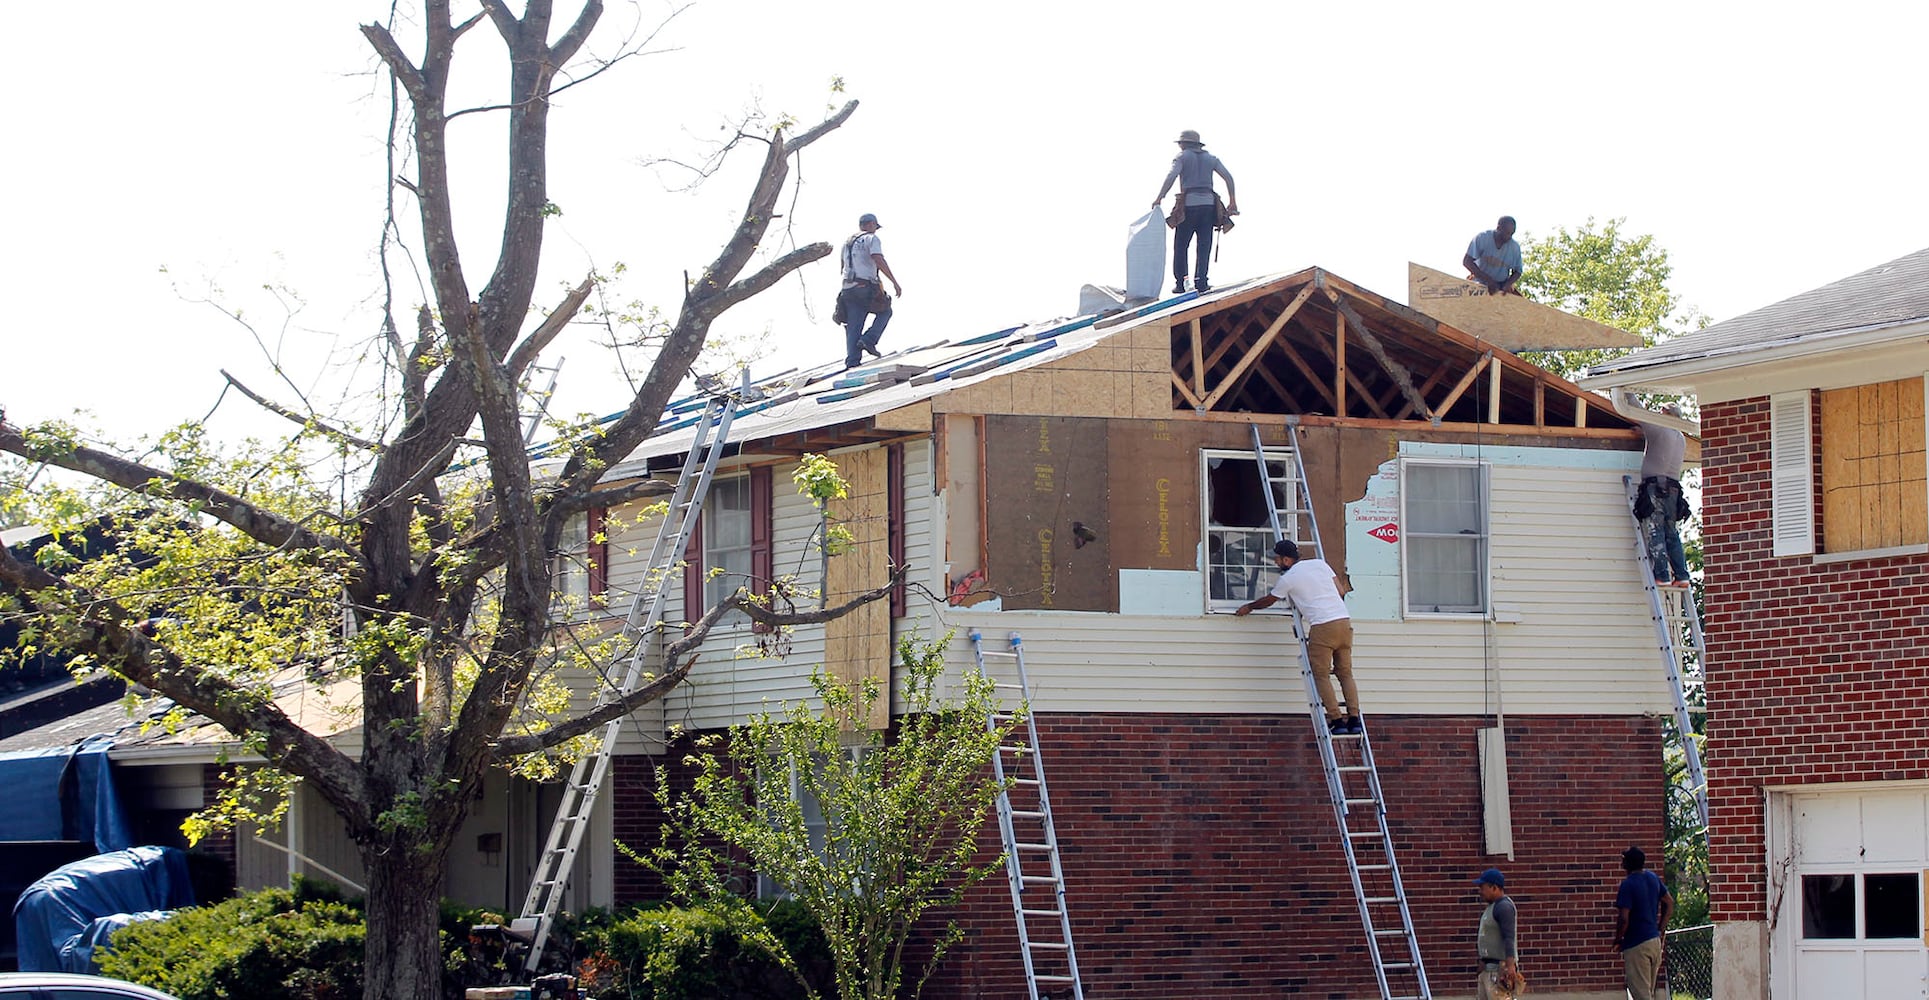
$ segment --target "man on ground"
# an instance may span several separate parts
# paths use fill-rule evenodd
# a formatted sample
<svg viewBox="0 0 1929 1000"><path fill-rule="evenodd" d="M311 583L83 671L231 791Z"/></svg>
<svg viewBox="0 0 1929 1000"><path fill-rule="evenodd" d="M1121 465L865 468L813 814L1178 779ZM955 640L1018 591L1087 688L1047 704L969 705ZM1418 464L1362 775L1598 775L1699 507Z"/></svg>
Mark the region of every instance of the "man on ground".
<svg viewBox="0 0 1929 1000"><path fill-rule="evenodd" d="M1622 867L1626 875L1617 890L1615 932L1615 947L1622 956L1625 986L1631 1000L1650 1000L1655 995L1656 983L1663 954L1666 925L1672 917L1675 902L1658 875L1645 869L1645 853L1637 846L1632 846L1622 853Z"/></svg>
<svg viewBox="0 0 1929 1000"><path fill-rule="evenodd" d="M1505 876L1499 869L1489 868L1477 878L1475 884L1481 899L1486 905L1479 922L1477 940L1480 970L1475 1000L1493 1000L1515 996L1518 991L1517 911L1514 903L1505 890Z"/></svg>

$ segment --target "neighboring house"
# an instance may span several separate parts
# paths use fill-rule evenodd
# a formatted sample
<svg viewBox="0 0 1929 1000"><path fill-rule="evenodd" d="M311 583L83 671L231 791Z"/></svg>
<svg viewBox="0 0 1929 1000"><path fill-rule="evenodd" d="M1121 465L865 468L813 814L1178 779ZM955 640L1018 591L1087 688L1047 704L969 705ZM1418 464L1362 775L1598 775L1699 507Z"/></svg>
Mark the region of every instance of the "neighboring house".
<svg viewBox="0 0 1929 1000"><path fill-rule="evenodd" d="M1715 994L1727 999L1922 996L1929 966L1923 875L1929 866L1929 477L1925 473L1924 377L1929 370L1929 250L1924 250L1598 367L1586 384L1697 394L1703 430L1702 501L1707 647L1706 677L1712 917L1715 923Z"/></svg>
<svg viewBox="0 0 1929 1000"><path fill-rule="evenodd" d="M1360 681L1408 890L1437 993L1464 992L1477 905L1470 880L1490 863L1505 867L1523 915L1525 962L1538 991L1609 995L1621 973L1605 950L1620 849L1663 840L1662 714L1669 709L1621 479L1640 465L1640 434L1606 402L1483 341L1315 268L1128 310L911 348L853 373L804 373L736 422L675 607L690 618L738 584L791 574L836 602L910 566L903 597L825 626L761 636L744 622L715 634L691 679L626 730L613 778L614 836L633 845L656 837L650 790L666 737L722 728L759 709L806 696L811 668L885 678L895 638L955 634L947 651L953 670L971 661L966 631L1024 635L1082 971L1094 994L1228 997L1373 992L1372 975L1320 768L1288 621L1272 613L1239 620L1229 613L1271 583L1270 536L1251 440L1259 427L1274 479L1291 475L1284 418L1296 415L1327 559L1351 580ZM930 997L1010 997L1023 991L1013 920L1002 882L979 888L961 916L971 932L927 990ZM827 558L813 545L820 518L788 482L804 452L830 454L855 488L833 511L857 536L850 552ZM645 570L647 524L589 553L615 614ZM612 471L611 481L674 470L692 432L672 424ZM645 869L617 865L616 900L650 899L660 888Z"/></svg>

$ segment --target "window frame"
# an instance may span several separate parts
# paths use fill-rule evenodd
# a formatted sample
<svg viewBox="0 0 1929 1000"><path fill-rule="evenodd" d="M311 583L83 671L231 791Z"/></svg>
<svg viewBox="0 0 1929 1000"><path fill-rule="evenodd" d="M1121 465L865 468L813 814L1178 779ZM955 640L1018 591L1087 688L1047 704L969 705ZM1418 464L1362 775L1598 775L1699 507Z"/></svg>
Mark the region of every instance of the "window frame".
<svg viewBox="0 0 1929 1000"><path fill-rule="evenodd" d="M774 563L774 520L771 466L763 465L731 470L729 475L714 475L683 552L684 570L682 593L685 622L695 623L708 609L710 538L712 531L712 503L717 485L726 482L744 481L748 492L749 546L749 585L753 594L763 595L769 592ZM738 611L723 618L717 625L722 628L741 627L748 623L748 617Z"/></svg>
<svg viewBox="0 0 1929 1000"><path fill-rule="evenodd" d="M1493 540L1492 509L1492 464L1481 459L1421 457L1401 457L1400 462L1400 547L1401 606L1403 618L1484 618L1491 614L1494 603L1491 571ZM1465 468L1475 470L1479 529L1474 538L1477 548L1479 602L1471 606L1416 606L1412 591L1417 571L1412 565L1415 542L1422 539L1459 539L1465 535L1415 531L1409 507L1413 497L1414 478L1408 471L1417 467Z"/></svg>
<svg viewBox="0 0 1929 1000"><path fill-rule="evenodd" d="M581 620L589 617L597 610L607 606L607 576L608 542L606 535L607 509L597 505L566 519L552 560L551 601L551 617L566 620Z"/></svg>
<svg viewBox="0 0 1929 1000"><path fill-rule="evenodd" d="M1274 541L1270 524L1253 527L1241 525L1214 525L1212 518L1213 503L1212 459L1244 461L1250 467L1256 463L1251 449L1200 448L1199 453L1199 568L1201 575L1201 595L1206 614L1229 614L1249 601L1268 594L1279 575L1270 553ZM1232 567L1232 563L1216 564L1213 560L1212 542L1215 531L1263 535L1259 563L1241 563L1259 570L1250 598L1219 598L1214 596L1214 579L1217 566ZM1270 472L1273 463L1280 463L1286 476L1296 478L1299 470L1290 447L1269 447L1263 449ZM1292 516L1293 498L1289 497L1285 508L1281 510L1283 535L1307 546L1312 540L1300 533L1300 519ZM1282 604L1256 613L1278 615L1290 614L1290 604Z"/></svg>

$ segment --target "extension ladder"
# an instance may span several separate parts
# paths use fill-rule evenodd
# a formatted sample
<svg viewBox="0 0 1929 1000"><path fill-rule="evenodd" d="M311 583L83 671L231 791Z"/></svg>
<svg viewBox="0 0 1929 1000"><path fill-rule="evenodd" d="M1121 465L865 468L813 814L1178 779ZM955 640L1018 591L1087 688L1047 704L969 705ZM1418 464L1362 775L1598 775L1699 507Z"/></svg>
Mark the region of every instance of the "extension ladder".
<svg viewBox="0 0 1929 1000"><path fill-rule="evenodd" d="M1072 937L1062 865L1038 743L1036 720L1030 708L1031 695L1019 632L1009 633L1009 652L985 650L981 632L974 628L969 633L977 669L987 677L986 657L1009 658L1015 664L1016 683L997 682L996 689L1015 691L1021 699L1024 724L1002 742L993 760L994 775L1001 788L996 804L1020 947L1030 1000L1036 1000L1069 987L1074 1000L1084 1000ZM1033 920L1057 924L1057 940L1040 940L1033 934ZM988 729L995 731L1016 717L995 708L987 718ZM1008 783L1006 757L1012 757L1011 767L1022 773L1028 762L1031 777L1013 777ZM1013 804L1013 791L1032 800L1028 809ZM1026 839L1019 839L1019 823L1025 824ZM1041 898L1040 891L1050 888L1050 899ZM1036 889L1028 901L1026 891Z"/></svg>
<svg viewBox="0 0 1929 1000"><path fill-rule="evenodd" d="M1335 735L1329 729L1307 646L1308 631L1294 607L1293 621L1307 703L1347 866L1382 1000L1432 1000L1407 897L1396 859L1380 781L1362 716L1361 733ZM1257 423L1251 425L1254 450L1275 541L1285 538L1274 488L1280 486L1293 505L1289 513L1305 519L1315 557L1324 557L1295 420L1287 419L1292 464L1288 474L1272 476ZM1402 992L1393 991L1396 980Z"/></svg>
<svg viewBox="0 0 1929 1000"><path fill-rule="evenodd" d="M1704 831L1708 826L1707 784L1685 689L1688 682L1685 658L1692 653L1697 669L1705 662L1705 648L1700 620L1690 588L1661 587L1656 584L1653 563L1649 552L1646 525L1634 519L1636 560L1649 601L1651 617L1657 630L1657 648L1672 699L1677 739L1683 751L1690 789L1694 797L1699 821ZM1631 515L1641 482L1632 476L1623 476Z"/></svg>
<svg viewBox="0 0 1929 1000"><path fill-rule="evenodd" d="M740 404L762 398L745 369L741 388L730 392L715 378L699 378L698 387L710 396L703 417L693 425L694 436L648 558L647 571L633 599L621 634L628 646L628 665L620 685L603 689L596 703L600 707L625 697L642 685L655 636L667 608L668 585L675 564L682 558ZM608 773L622 723L621 717L605 725L598 750L575 761L518 918L509 924L516 933L532 935L524 971L536 973L570 875Z"/></svg>

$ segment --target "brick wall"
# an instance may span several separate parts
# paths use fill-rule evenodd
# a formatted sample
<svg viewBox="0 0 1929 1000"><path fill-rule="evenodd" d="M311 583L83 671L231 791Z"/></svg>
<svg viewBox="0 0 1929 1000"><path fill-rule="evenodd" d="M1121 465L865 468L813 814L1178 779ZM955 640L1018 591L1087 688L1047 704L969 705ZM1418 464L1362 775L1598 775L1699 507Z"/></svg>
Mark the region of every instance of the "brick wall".
<svg viewBox="0 0 1929 1000"><path fill-rule="evenodd" d="M1377 992L1309 725L1301 716L1042 716L1040 723L1082 973L1093 995L1163 997L1355 996ZM1653 848L1661 839L1664 786L1659 725L1639 717L1528 717L1508 721L1516 862L1484 856L1473 718L1386 716L1371 719L1399 858L1435 992L1460 993L1471 983L1473 933L1480 911L1471 878L1493 862L1506 869L1522 918L1523 965L1538 992L1611 990L1620 979L1620 962L1607 951L1620 850L1633 842ZM924 993L929 1000L1005 999L1023 992L1013 919L1004 880L982 883L957 916L968 932ZM635 800L647 763L618 763L616 801ZM998 853L996 829L989 823L980 838L987 857ZM618 810L618 836L648 816ZM618 901L627 901L626 884L619 869Z"/></svg>
<svg viewBox="0 0 1929 1000"><path fill-rule="evenodd" d="M1763 786L1929 778L1929 676L1929 557L1918 555L1817 564L1809 557L1774 558L1771 539L1769 400L1759 397L1710 405L1703 410L1703 537L1705 545L1708 737L1711 825L1710 852L1712 917L1719 922L1765 919ZM1827 524L1821 524L1818 505L1818 543L1826 550Z"/></svg>

